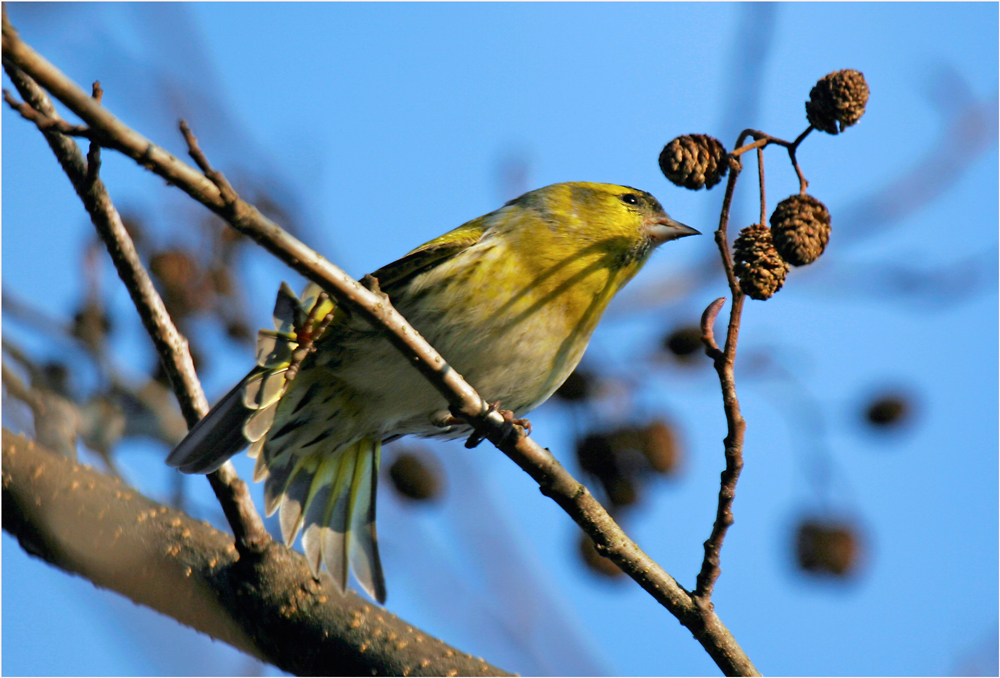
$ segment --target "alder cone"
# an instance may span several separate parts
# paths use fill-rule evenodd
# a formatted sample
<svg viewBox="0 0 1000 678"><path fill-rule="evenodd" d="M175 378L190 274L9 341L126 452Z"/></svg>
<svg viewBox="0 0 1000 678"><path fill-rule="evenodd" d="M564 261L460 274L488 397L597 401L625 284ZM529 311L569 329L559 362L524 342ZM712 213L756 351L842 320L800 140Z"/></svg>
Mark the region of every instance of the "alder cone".
<svg viewBox="0 0 1000 678"><path fill-rule="evenodd" d="M765 300L780 290L790 267L774 248L770 229L760 223L742 229L734 244L733 256L734 260L734 271L739 280L740 287L744 293L754 299Z"/></svg>
<svg viewBox="0 0 1000 678"><path fill-rule="evenodd" d="M793 195L780 202L770 217L773 244L780 256L791 265L800 266L812 263L823 253L829 241L831 222L830 213L822 202L809 195Z"/></svg>

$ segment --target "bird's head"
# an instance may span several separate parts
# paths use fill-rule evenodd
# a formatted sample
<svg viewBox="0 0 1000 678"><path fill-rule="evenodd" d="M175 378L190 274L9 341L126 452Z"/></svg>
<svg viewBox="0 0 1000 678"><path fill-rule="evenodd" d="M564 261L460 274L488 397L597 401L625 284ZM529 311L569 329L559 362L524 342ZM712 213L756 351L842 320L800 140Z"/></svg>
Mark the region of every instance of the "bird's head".
<svg viewBox="0 0 1000 678"><path fill-rule="evenodd" d="M504 206L529 213L536 228L543 227L558 240L578 249L597 247L609 250L618 250L641 263L654 248L665 242L701 232L671 218L651 194L631 187L611 184L584 182L570 182L547 186L525 194Z"/></svg>

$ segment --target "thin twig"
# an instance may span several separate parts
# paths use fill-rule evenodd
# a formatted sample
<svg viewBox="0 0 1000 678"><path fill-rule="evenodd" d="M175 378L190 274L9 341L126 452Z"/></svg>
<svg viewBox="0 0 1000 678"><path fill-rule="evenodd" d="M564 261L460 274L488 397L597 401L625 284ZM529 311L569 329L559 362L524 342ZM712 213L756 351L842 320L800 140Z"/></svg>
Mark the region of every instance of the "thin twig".
<svg viewBox="0 0 1000 678"><path fill-rule="evenodd" d="M55 132L70 136L88 138L92 138L91 130L83 125L75 125L59 117L54 117L41 113L25 102L20 102L15 99L8 89L3 89L3 97L8 105L25 119L33 123L43 132Z"/></svg>
<svg viewBox="0 0 1000 678"><path fill-rule="evenodd" d="M765 183L764 160L763 147L757 148L757 158L759 183L760 203L760 219L759 223L763 226L766 222L766 200Z"/></svg>
<svg viewBox="0 0 1000 678"><path fill-rule="evenodd" d="M100 145L95 139L91 139L87 155L87 180L89 184L93 184L98 180L101 162L100 153ZM100 85L100 81L94 81L92 88L92 98L100 104L103 97L103 90Z"/></svg>
<svg viewBox="0 0 1000 678"><path fill-rule="evenodd" d="M808 183L797 161L796 153L799 146L814 128L811 125L805 129L788 148L789 157L798 177L800 185L800 194L805 195Z"/></svg>
<svg viewBox="0 0 1000 678"><path fill-rule="evenodd" d="M717 344L714 334L714 323L726 300L726 297L720 297L711 303L703 313L700 324L702 332L702 340L706 347L706 353L714 361L725 356Z"/></svg>
<svg viewBox="0 0 1000 678"><path fill-rule="evenodd" d="M760 150L769 145L777 145L787 149L791 163L796 172L800 185L800 193L805 194L808 183L797 161L796 152L798 147L814 128L810 125L792 142L778 138L756 130L747 129L742 132L738 140L736 149L729 154L734 157L738 157L751 150ZM743 141L748 135L755 140L749 144L743 145Z"/></svg>
<svg viewBox="0 0 1000 678"><path fill-rule="evenodd" d="M761 148L777 141L759 132L750 131L743 133L754 137L755 141L749 144L744 145L740 145L729 154L734 157L740 157L747 152Z"/></svg>
<svg viewBox="0 0 1000 678"><path fill-rule="evenodd" d="M222 173L214 169L201 149L195 136L186 122L182 119L179 123L179 127L185 139L190 155L195 161L206 177L210 179L218 189L223 200L230 207L235 206L239 200L239 196Z"/></svg>
<svg viewBox="0 0 1000 678"><path fill-rule="evenodd" d="M727 182L726 191L720 215L719 227L715 233L715 239L722 257L723 265L729 286L735 298L737 294L742 294L739 284L734 272L733 263L729 247L728 236L728 225L731 205L737 178L742 169L742 165L740 159L736 157L729 157L730 170Z"/></svg>
<svg viewBox="0 0 1000 678"><path fill-rule="evenodd" d="M702 316L702 332L707 354L711 357L720 381L727 424L727 433L724 443L726 466L720 477L720 488L716 516L710 536L704 543L704 556L692 597L700 607L711 609L711 597L714 585L721 573L720 559L722 546L728 529L734 522L732 510L736 487L743 465L743 445L745 422L740 412L733 370L742 311L745 295L740 288L734 272L732 258L729 250L727 230L731 204L737 179L742 168L737 157L730 156L731 167L716 236L716 240L733 297L724 348L720 350L715 340L713 327L715 319L723 304L720 298L711 303ZM759 152L766 144L754 145L766 140L767 135L753 130L744 130L735 145L739 148L746 136L755 136L758 140L743 149L756 148ZM761 173L761 201L763 206L763 177Z"/></svg>
<svg viewBox="0 0 1000 678"><path fill-rule="evenodd" d="M704 556L701 569L697 577L693 598L706 604L710 601L714 585L721 573L720 556L723 543L729 527L735 522L732 511L737 483L743 467L743 444L746 423L741 414L736 390L733 365L742 307L745 295L734 298L731 310L726 346L721 356L715 355L714 364L719 376L727 425L727 434L724 440L726 466L720 476L720 487L716 518L710 535L704 544Z"/></svg>

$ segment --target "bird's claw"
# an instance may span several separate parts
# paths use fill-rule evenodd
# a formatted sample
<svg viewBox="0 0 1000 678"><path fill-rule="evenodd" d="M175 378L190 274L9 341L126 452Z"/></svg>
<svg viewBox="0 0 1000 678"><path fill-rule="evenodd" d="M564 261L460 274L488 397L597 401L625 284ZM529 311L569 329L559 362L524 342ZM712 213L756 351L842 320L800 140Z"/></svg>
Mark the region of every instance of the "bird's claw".
<svg viewBox="0 0 1000 678"><path fill-rule="evenodd" d="M523 436L531 435L532 427L530 421L524 418L515 418L513 411L500 409L500 402L496 401L490 405L485 414L497 412L503 417L504 423L500 443L502 444L512 440L515 442ZM465 447L471 449L478 446L486 438L486 434L475 430L466 441Z"/></svg>
<svg viewBox="0 0 1000 678"><path fill-rule="evenodd" d="M513 412L508 410L503 410L499 413L504 417L505 423L522 428L526 436L530 436L532 430L532 426L530 422L527 418L514 418Z"/></svg>
<svg viewBox="0 0 1000 678"><path fill-rule="evenodd" d="M447 429L454 426L463 425L467 423L462 419L451 414L445 414L435 418L431 421L435 426L443 429Z"/></svg>

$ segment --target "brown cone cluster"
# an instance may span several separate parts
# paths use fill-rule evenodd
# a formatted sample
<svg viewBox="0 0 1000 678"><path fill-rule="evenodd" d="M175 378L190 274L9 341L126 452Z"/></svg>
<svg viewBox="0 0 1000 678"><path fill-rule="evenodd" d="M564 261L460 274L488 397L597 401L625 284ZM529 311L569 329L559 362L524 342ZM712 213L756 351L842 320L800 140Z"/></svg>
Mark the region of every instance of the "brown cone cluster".
<svg viewBox="0 0 1000 678"><path fill-rule="evenodd" d="M865 417L868 423L874 427L884 429L888 429L905 424L912 413L912 405L910 400L904 393L887 393L877 398L868 405L865 412Z"/></svg>
<svg viewBox="0 0 1000 678"><path fill-rule="evenodd" d="M844 577L853 574L857 569L860 553L860 545L856 527L848 523L826 519L808 519L800 523L796 531L795 544L797 564L800 569L813 574L834 577Z"/></svg>
<svg viewBox="0 0 1000 678"><path fill-rule="evenodd" d="M820 79L810 92L810 98L805 105L808 120L813 127L821 131L835 135L858 122L864 113L869 96L869 88L862 73L851 69L846 69L831 73Z"/></svg>
<svg viewBox="0 0 1000 678"><path fill-rule="evenodd" d="M734 259L734 271L739 279L740 289L753 299L766 300L782 288L789 267L775 249L772 242L771 230L761 224L755 224L743 229L735 240L733 253Z"/></svg>
<svg viewBox="0 0 1000 678"><path fill-rule="evenodd" d="M663 338L662 345L680 364L694 364L705 357L701 328L696 325L685 325L676 328Z"/></svg>
<svg viewBox="0 0 1000 678"><path fill-rule="evenodd" d="M577 457L582 469L599 480L605 491L609 502L615 509L636 504L640 499L647 480L654 474L673 476L681 469L683 452L674 429L666 421L654 420L643 426L625 426L605 432L593 433L580 440L577 446Z"/></svg>
<svg viewBox="0 0 1000 678"><path fill-rule="evenodd" d="M425 501L437 499L443 493L443 480L440 470L429 455L423 452L411 451L406 451L399 454L391 465L388 472L393 486L400 495L415 501Z"/></svg>
<svg viewBox="0 0 1000 678"><path fill-rule="evenodd" d="M779 255L788 263L795 266L802 266L812 263L822 254L829 240L831 223L830 213L821 202L809 195L793 195L779 203L770 218L773 244Z"/></svg>
<svg viewBox="0 0 1000 678"><path fill-rule="evenodd" d="M708 135L694 134L680 136L674 139L665 146L659 155L659 166L664 175L674 184L693 190L714 187L728 172L727 151L720 141Z"/></svg>

